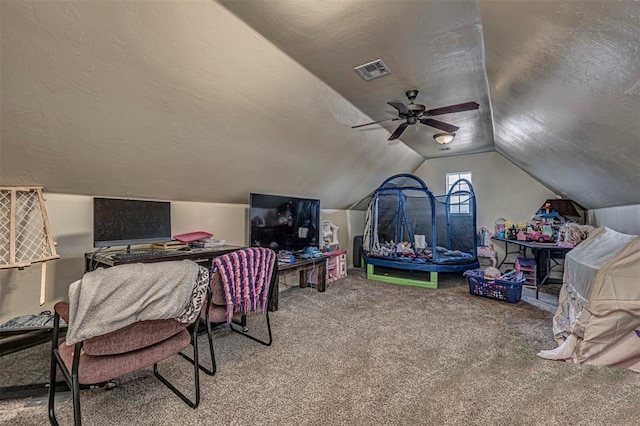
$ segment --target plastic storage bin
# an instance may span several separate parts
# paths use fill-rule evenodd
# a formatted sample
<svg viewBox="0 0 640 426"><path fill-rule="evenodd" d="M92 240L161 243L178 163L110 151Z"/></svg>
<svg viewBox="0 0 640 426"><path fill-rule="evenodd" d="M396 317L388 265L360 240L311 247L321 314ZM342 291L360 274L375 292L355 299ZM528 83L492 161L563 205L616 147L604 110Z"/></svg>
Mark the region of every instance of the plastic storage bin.
<svg viewBox="0 0 640 426"><path fill-rule="evenodd" d="M525 281L525 277L521 274L517 274L513 272L506 274L499 278L495 279L491 279L485 278L483 270L471 270L464 273L467 279L469 287L469 291L471 295L479 296L499 300L505 301L509 303L516 303L521 299L522 291L522 285Z"/></svg>
<svg viewBox="0 0 640 426"><path fill-rule="evenodd" d="M515 269L517 273L522 273L524 276L527 285L536 286L537 280L536 275L536 260L518 257L515 262Z"/></svg>

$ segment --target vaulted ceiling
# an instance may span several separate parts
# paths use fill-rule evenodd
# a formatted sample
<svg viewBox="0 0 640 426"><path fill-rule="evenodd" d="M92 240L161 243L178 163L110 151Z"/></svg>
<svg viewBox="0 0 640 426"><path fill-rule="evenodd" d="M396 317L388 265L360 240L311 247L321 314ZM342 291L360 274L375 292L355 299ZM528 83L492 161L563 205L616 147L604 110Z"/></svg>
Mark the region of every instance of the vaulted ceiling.
<svg viewBox="0 0 640 426"><path fill-rule="evenodd" d="M361 199L391 174L415 171L425 159L495 150L553 190L591 208L640 203L640 53L638 49L640 3L632 1L387 1L225 0L192 2L46 2L0 1L1 63L0 177L3 185L42 184L48 192L234 203L247 201L249 191L321 197L324 208L346 208ZM461 128L446 152L431 138L437 129L419 124L407 128L395 146L386 141L399 122L391 121L352 130L352 125L397 117L388 101L408 102L404 94L409 88L421 91L415 100L430 109L471 100L480 103L480 109L436 117ZM387 64L392 74L366 82L360 78L353 67L380 58Z"/></svg>

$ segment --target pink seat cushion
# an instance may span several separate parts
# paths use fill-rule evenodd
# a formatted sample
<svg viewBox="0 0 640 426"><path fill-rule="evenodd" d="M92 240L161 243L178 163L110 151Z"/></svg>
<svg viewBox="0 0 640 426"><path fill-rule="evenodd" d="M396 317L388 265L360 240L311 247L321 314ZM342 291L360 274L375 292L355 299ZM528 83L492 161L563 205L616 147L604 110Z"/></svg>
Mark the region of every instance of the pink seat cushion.
<svg viewBox="0 0 640 426"><path fill-rule="evenodd" d="M209 321L212 323L221 323L226 322L226 307L212 304L209 307ZM204 313L204 309L201 313L201 318L203 319L205 318Z"/></svg>
<svg viewBox="0 0 640 426"><path fill-rule="evenodd" d="M219 323L226 322L226 300L224 290L218 273L216 272L211 280L211 291L212 293L211 302L208 308L209 310L209 320L213 323ZM205 320L205 313L206 305L203 305L203 308L201 312L201 318Z"/></svg>
<svg viewBox="0 0 640 426"><path fill-rule="evenodd" d="M69 303L67 302L59 302L55 304L54 309L67 324L69 321Z"/></svg>
<svg viewBox="0 0 640 426"><path fill-rule="evenodd" d="M110 333L94 337L83 342L83 349L86 354L96 356L120 354L140 349L165 340L175 335L186 328L187 324L180 323L173 319L166 319L162 320L140 321ZM59 302L54 307L61 317L67 321L69 316L69 305L65 302Z"/></svg>
<svg viewBox="0 0 640 426"><path fill-rule="evenodd" d="M79 364L79 383L84 384L90 384L104 382L153 365L176 354L187 347L190 343L190 335L184 328L179 333L157 344L145 348L116 355L93 356L86 353L81 354ZM59 353L68 370L71 372L74 346L67 346L64 342L59 345Z"/></svg>
<svg viewBox="0 0 640 426"><path fill-rule="evenodd" d="M226 298L223 286L218 272L215 272L213 277L211 281L212 303L217 305L226 306Z"/></svg>
<svg viewBox="0 0 640 426"><path fill-rule="evenodd" d="M92 338L83 343L83 348L86 353L94 356L119 354L137 350L165 340L186 329L187 324L181 323L173 319L140 321L110 333Z"/></svg>

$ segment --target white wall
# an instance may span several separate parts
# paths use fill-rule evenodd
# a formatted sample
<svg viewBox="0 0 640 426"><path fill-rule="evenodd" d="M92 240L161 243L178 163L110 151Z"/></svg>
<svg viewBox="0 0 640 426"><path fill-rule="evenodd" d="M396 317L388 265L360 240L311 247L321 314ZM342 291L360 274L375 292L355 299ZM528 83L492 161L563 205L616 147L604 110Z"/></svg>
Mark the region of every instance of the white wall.
<svg viewBox="0 0 640 426"><path fill-rule="evenodd" d="M93 251L93 197L63 194L45 194L47 210L54 239L60 259L47 262L47 288L45 305L39 307L39 300L41 267L38 263L23 270L12 269L0 271L0 323L20 315L36 314L46 309L51 309L55 302L66 299L69 285L83 276L85 266L84 253ZM244 204L225 204L194 202L171 202L172 225L173 235L200 230L212 232L215 238L225 240L228 244L242 246L247 244L247 216L248 206ZM346 248L351 252L352 238L350 228L356 229L356 235L361 235L364 224L364 213L339 210L322 210L320 220L328 220L340 227L339 238L341 248Z"/></svg>
<svg viewBox="0 0 640 426"><path fill-rule="evenodd" d="M588 215L589 217L589 224L598 227L607 227L622 233L640 235L640 205L630 205L626 206L614 207L600 209L590 210Z"/></svg>
<svg viewBox="0 0 640 426"><path fill-rule="evenodd" d="M339 237L340 249L347 249L348 263L349 268L353 266L353 238L356 236L363 235L364 230L365 218L366 212L362 211L348 210L334 210L330 211L322 211L322 220L329 220L335 225L339 227Z"/></svg>

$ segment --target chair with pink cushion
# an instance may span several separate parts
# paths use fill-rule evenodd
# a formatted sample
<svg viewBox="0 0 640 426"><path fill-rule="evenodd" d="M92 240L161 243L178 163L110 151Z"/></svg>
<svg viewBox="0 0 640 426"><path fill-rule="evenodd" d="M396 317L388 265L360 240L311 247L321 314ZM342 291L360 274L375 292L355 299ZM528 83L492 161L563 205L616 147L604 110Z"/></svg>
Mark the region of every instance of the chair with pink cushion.
<svg viewBox="0 0 640 426"><path fill-rule="evenodd" d="M66 382L72 392L74 424L81 425L81 418L79 392L82 385L101 384L130 373L152 366L154 375L173 392L192 408L198 407L200 400L199 369L194 367L194 396L192 400L176 388L158 372L158 363L178 354L192 343L195 361L197 366L198 352L196 335L200 319L200 314L194 321L192 334L188 330L189 324L170 319L139 321L109 333L90 338L71 346L59 341L60 317L69 324L69 304L61 301L55 305L50 376L50 383L56 383L57 368L60 368ZM56 386L50 386L48 408L50 423L57 426L54 406ZM208 275L208 270L202 268L200 276Z"/></svg>
<svg viewBox="0 0 640 426"><path fill-rule="evenodd" d="M270 346L273 340L268 307L264 305L264 313L268 335L268 340L263 340L249 333L246 320L246 313L240 313L231 318L228 309L227 298L221 272L215 265L228 265L226 271L229 275L237 277L242 276L238 271L238 264L231 262L235 259L241 258L246 254L254 254L258 256L265 256L266 261L253 263L243 271L255 277L259 273L264 274L264 285L263 289L266 299L262 299L266 305L272 300L273 292L277 290L277 282L278 270L277 257L272 250L263 248L246 248L216 258L210 274L210 291L207 301L201 310L201 318L206 324L211 363L211 369L200 364L200 369L207 374L213 376L216 372L216 366L213 342L212 326L227 323L232 330L266 346ZM181 354L184 358L194 361L185 355ZM233 309L232 305L229 309Z"/></svg>

